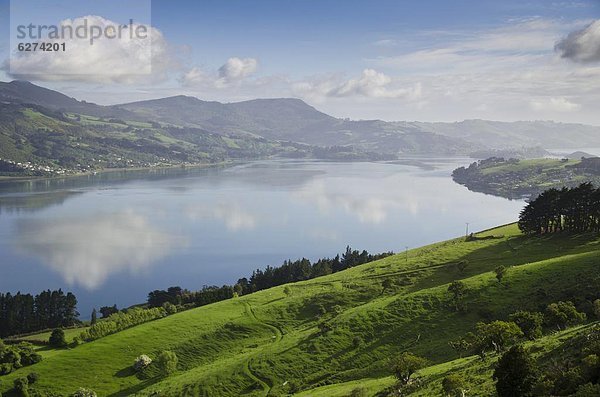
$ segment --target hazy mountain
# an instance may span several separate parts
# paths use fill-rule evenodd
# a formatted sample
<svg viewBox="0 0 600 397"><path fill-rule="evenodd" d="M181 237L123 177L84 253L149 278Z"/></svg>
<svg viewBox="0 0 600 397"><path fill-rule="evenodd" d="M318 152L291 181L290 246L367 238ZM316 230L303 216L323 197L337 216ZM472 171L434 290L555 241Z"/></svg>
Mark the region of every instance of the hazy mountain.
<svg viewBox="0 0 600 397"><path fill-rule="evenodd" d="M5 103L28 104L32 104L41 106L51 110L58 110L66 112L77 113L103 117L125 117L134 118L134 115L116 107L108 107L82 101L67 96L59 92L38 86L26 81L20 81L16 80L11 82L0 82L0 102Z"/></svg>
<svg viewBox="0 0 600 397"><path fill-rule="evenodd" d="M186 96L177 96L167 98L123 104L117 106L150 120L207 129L219 133L251 134L269 139L291 141L322 146L351 145L365 149L387 153L415 153L466 154L481 147L461 139L443 136L416 128L400 128L394 124L377 120L357 121L338 119L321 112L299 99L282 98L272 99L259 99L234 103L209 102Z"/></svg>
<svg viewBox="0 0 600 397"><path fill-rule="evenodd" d="M448 123L400 122L395 124L402 128L408 128L413 127L452 137L464 139L475 144L485 145L490 148L500 149L520 147L531 147L540 146L547 149L558 148L600 147L600 127L571 123L561 123L550 121L528 121L506 122L483 120L466 120L460 122Z"/></svg>
<svg viewBox="0 0 600 397"><path fill-rule="evenodd" d="M335 118L319 111L301 100L288 98L260 99L234 103L223 103L212 101L204 101L194 97L179 96L135 102L112 106L102 106L74 99L55 91L46 89L27 82L14 81L10 83L0 83L0 101L24 104L30 103L58 111L135 121L151 121L190 128L200 129L221 135L251 136L281 141L288 141L320 146L353 146L366 150L384 153L443 154L459 154L463 155L490 150L517 149L526 153L541 152L522 149L536 147L553 148L600 147L600 127L540 121L501 122L482 120L469 120L452 123L402 122L386 122L378 120L355 121Z"/></svg>
<svg viewBox="0 0 600 397"><path fill-rule="evenodd" d="M260 99L236 103L226 103L202 101L194 97L184 96L175 96L160 99L117 105L118 108L124 109L153 120L167 123L212 129L216 132L231 133L248 133L270 138L285 139L299 130L319 123L332 124L337 123L337 119L320 112L299 99Z"/></svg>

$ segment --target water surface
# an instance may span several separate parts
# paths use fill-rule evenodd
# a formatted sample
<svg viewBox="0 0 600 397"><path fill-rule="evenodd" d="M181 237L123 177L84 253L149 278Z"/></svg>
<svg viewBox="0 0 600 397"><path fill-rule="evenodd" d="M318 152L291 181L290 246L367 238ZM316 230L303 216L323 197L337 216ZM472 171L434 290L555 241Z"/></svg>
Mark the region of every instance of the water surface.
<svg viewBox="0 0 600 397"><path fill-rule="evenodd" d="M467 221L471 230L479 230L514 221L524 203L468 191L450 179L453 168L470 163L470 159L419 159L408 162L387 163L338 163L299 161L261 161L225 168L160 170L110 174L53 180L0 183L0 291L38 292L44 289L64 288L77 294L82 317L88 317L92 307L116 304L120 307L144 301L149 291L174 285L194 289L213 284L234 283L238 278L250 275L253 269L279 264L286 259L334 256L348 245L373 252L400 251L464 234Z"/></svg>

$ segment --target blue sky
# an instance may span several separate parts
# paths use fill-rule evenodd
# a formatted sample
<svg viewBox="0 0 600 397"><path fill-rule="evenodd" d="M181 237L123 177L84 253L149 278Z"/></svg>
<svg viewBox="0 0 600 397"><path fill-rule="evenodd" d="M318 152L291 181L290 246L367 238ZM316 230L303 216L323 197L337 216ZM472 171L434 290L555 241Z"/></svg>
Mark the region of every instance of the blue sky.
<svg viewBox="0 0 600 397"><path fill-rule="evenodd" d="M25 76L37 84L60 90L77 98L107 104L181 94L191 95L208 100L233 101L262 97L298 97L324 111L340 117L398 120L450 121L471 118L486 118L503 120L542 119L600 124L595 104L600 100L600 64L596 57L600 43L600 0L547 1L465 1L430 0L412 1L271 0L243 1L179 1L153 0L150 24L154 27L152 76L109 76L102 69L118 74L123 48L95 47L93 57L82 51L68 54L70 63L59 77L38 55L20 61L41 69L38 74ZM91 15L121 24L136 15L136 22L148 24L143 1L39 0L19 0L22 8L31 4L28 16L36 23L51 23ZM9 59L9 0L0 0L0 60ZM5 66L0 79L5 81L23 76L8 73ZM128 67L136 66L140 54L125 61Z"/></svg>

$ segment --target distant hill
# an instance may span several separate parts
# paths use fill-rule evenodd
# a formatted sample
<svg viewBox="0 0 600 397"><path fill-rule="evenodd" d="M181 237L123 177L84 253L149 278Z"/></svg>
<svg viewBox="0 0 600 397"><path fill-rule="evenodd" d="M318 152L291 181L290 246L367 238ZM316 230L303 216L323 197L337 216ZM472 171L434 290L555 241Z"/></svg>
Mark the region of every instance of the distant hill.
<svg viewBox="0 0 600 397"><path fill-rule="evenodd" d="M186 96L178 96L167 98L123 104L117 106L145 118L168 123L199 127L220 133L238 133L264 137L270 139L291 141L320 146L353 145L368 150L385 153L432 154L466 154L480 147L459 138L446 137L423 130L404 130L392 124L377 120L355 121L338 119L321 112L301 100L288 98L260 99L234 103L209 102Z"/></svg>
<svg viewBox="0 0 600 397"><path fill-rule="evenodd" d="M112 106L103 106L74 99L58 92L21 81L15 81L8 83L0 83L0 104L31 104L59 112L108 119L117 119L129 122L151 123L197 129L218 135L257 138L325 147L344 146L388 156L417 155L472 155L477 157L482 153L497 151L520 153L520 157L531 157L543 152L543 148L568 148L576 146L600 147L600 127L539 121L509 123L483 120L470 120L454 123L388 122L377 120L357 120L339 119L323 113L301 100L288 98L259 99L233 103L223 103L212 101L204 101L194 97L179 96L121 104Z"/></svg>
<svg viewBox="0 0 600 397"><path fill-rule="evenodd" d="M566 158L576 160L578 160L584 158L592 158L597 157L597 156L581 151L576 151L574 152L569 154L564 157Z"/></svg>
<svg viewBox="0 0 600 397"><path fill-rule="evenodd" d="M483 145L490 148L499 149L529 147L535 147L540 146L546 149L559 148L597 147L600 142L600 127L581 124L551 122L553 121L527 121L505 122L482 120L466 120L460 122L448 123L403 122L397 123L401 127L405 128L414 127L450 137L460 138L473 143Z"/></svg>
<svg viewBox="0 0 600 397"><path fill-rule="evenodd" d="M79 100L65 95L59 92L38 86L26 81L15 80L11 82L0 82L0 103L32 104L44 107L51 110L56 110L102 117L116 117L135 118L134 115L116 107L107 107Z"/></svg>

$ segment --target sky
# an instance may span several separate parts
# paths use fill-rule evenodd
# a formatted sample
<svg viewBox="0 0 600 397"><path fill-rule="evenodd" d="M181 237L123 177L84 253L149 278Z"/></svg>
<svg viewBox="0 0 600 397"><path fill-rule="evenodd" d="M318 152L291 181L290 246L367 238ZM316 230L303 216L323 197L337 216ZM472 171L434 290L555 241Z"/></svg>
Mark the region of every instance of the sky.
<svg viewBox="0 0 600 397"><path fill-rule="evenodd" d="M176 95L190 95L205 100L228 102L271 97L296 97L329 114L342 118L395 120L458 121L466 119L519 120L550 120L600 125L600 0L555 1L551 0L457 1L437 0L404 1L262 0L253 1L229 0L117 0L19 0L10 5L9 0L0 0L0 80L25 79L79 99L102 104L111 104ZM85 17L102 26L127 23L131 19L150 28L151 46L144 42L100 40L92 46L76 40L67 41L68 50L61 54L15 53L15 25L25 21L36 24L73 24Z"/></svg>

